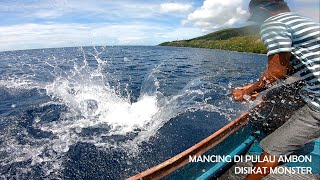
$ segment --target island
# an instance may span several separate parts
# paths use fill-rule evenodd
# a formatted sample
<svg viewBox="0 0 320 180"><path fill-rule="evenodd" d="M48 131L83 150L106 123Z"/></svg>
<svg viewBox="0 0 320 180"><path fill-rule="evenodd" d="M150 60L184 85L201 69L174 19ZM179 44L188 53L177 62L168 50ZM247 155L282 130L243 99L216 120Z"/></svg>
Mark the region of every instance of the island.
<svg viewBox="0 0 320 180"><path fill-rule="evenodd" d="M259 37L259 33L260 27L255 25L248 26L237 28L233 28L225 29L210 33L206 35L187 40L180 40L169 42L165 42L158 45L160 46L165 46L188 47L203 48L218 49L242 52L267 54L267 50Z"/></svg>

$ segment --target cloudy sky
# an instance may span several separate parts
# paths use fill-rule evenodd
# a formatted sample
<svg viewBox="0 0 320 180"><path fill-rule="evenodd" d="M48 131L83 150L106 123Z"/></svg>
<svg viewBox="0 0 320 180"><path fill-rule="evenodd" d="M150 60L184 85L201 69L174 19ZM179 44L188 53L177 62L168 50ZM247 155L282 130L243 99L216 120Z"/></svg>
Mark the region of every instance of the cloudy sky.
<svg viewBox="0 0 320 180"><path fill-rule="evenodd" d="M2 17L0 23L0 51L23 49L45 48L54 47L104 45L155 45L165 41L177 40L190 38L228 27L239 27L247 24L246 19L248 15L247 8L249 0L97 0L93 1L89 0L0 0L0 17ZM319 21L319 0L287 0L292 10Z"/></svg>

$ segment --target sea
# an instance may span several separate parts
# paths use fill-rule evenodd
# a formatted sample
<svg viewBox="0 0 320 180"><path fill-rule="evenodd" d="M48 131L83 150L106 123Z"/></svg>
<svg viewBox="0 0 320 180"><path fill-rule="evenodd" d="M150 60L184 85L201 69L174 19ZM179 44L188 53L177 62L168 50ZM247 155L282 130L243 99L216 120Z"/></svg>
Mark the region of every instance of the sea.
<svg viewBox="0 0 320 180"><path fill-rule="evenodd" d="M0 52L0 179L125 179L160 163L190 147L216 131L250 108L252 104L234 102L229 94L234 88L250 82L256 81L266 67L266 56L264 55L205 49L155 46L99 46L97 47L77 47L25 50Z"/></svg>

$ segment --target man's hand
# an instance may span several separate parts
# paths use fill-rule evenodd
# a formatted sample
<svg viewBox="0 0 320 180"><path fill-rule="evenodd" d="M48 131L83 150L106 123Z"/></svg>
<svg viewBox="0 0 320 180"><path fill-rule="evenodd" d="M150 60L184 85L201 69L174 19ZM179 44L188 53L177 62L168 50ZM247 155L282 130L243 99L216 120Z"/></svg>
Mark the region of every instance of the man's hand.
<svg viewBox="0 0 320 180"><path fill-rule="evenodd" d="M244 101L245 99L245 97L244 97L246 94L245 90L238 88L237 88L231 92L233 98L237 101Z"/></svg>
<svg viewBox="0 0 320 180"><path fill-rule="evenodd" d="M278 80L279 79L285 78L288 73L289 69L291 69L290 62L291 53L289 52L282 52L284 53L280 53L268 56L268 67L267 69L259 79L256 83L247 85L247 86L237 88L231 93L233 98L237 101L242 101L247 100L247 101L255 99L258 95L257 92L260 92L270 84Z"/></svg>
<svg viewBox="0 0 320 180"><path fill-rule="evenodd" d="M256 99L258 97L259 93L256 93L252 94L252 92L248 91L250 87L254 85L255 84L249 84L249 85L242 87L238 87L234 90L231 93L233 98L237 101L247 101Z"/></svg>

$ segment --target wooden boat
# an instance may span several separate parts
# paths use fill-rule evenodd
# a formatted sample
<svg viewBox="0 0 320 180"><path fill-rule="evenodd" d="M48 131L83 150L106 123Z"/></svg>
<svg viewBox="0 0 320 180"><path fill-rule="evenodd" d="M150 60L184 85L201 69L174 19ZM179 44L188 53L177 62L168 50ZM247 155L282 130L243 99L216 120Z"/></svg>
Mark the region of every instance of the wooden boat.
<svg viewBox="0 0 320 180"><path fill-rule="evenodd" d="M195 145L166 161L156 166L129 178L127 180L150 179L172 179L176 180L187 179L195 179L199 180L208 179L244 179L245 174L235 176L234 167L238 167L252 166L252 164L244 164L227 161L207 162L191 162L192 158L200 155L209 156L213 155L222 157L225 156L232 158L238 155L260 155L262 150L259 145L259 141L263 138L263 134L267 133L274 130L274 126L269 126L262 131L257 131L254 127L255 123L262 119L264 123L270 119L278 118L278 122L284 123L284 120L289 118L290 114L294 113L297 109L303 105L302 100L293 99L292 94L297 93L296 88L289 87L285 87L274 92L271 91L264 99L264 102L258 105L250 111L244 113L219 130ZM320 139L313 141L298 151L297 154L305 155L312 158L312 162L292 162L286 163L280 166L295 167L312 167L312 174L284 174L288 177L280 176L284 179L320 179ZM284 99L290 101L295 101L290 107L287 103L284 108L282 103L278 102ZM285 90L286 94L279 98L279 92ZM270 179L282 179L278 177L270 177Z"/></svg>

